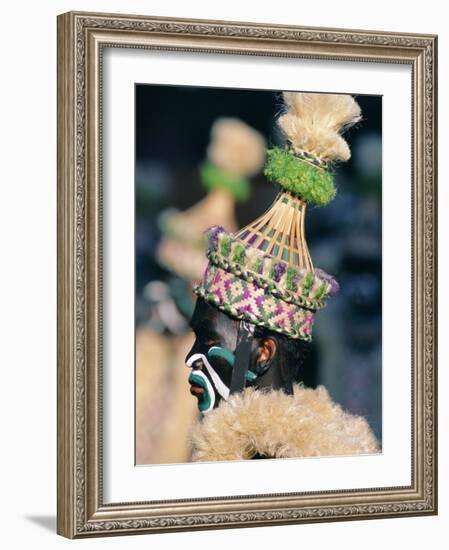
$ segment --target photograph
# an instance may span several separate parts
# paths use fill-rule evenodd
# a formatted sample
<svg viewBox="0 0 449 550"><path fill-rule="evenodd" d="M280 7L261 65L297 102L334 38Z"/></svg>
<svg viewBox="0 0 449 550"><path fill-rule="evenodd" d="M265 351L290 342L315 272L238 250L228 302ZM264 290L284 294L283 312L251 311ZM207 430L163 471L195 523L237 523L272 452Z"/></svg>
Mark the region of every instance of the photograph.
<svg viewBox="0 0 449 550"><path fill-rule="evenodd" d="M139 84L135 84L135 465L183 463L188 462L373 454L382 452L382 96Z"/></svg>
<svg viewBox="0 0 449 550"><path fill-rule="evenodd" d="M69 538L431 515L437 514L436 262L436 35L88 12L68 12L58 16L58 258L57 533Z"/></svg>

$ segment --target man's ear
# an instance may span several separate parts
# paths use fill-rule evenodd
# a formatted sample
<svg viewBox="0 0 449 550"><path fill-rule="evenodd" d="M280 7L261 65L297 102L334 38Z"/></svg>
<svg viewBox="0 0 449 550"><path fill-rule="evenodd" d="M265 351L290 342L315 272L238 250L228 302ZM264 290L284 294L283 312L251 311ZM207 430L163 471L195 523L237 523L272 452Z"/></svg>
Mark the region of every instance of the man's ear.
<svg viewBox="0 0 449 550"><path fill-rule="evenodd" d="M260 372L265 372L270 367L273 360L277 352L278 348L278 344L275 338L270 336L261 339L259 345L257 353L256 362L256 369Z"/></svg>

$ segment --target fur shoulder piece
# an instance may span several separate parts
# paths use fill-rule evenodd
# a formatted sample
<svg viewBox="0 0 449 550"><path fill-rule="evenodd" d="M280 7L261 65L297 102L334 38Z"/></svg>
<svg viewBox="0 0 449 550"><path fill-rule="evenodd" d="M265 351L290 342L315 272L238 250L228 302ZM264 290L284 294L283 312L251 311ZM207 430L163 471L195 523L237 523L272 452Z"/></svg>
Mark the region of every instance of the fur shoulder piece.
<svg viewBox="0 0 449 550"><path fill-rule="evenodd" d="M337 404L333 402L325 388L321 385L316 389L305 388L301 385L295 385L293 395L288 395L279 390L264 391L247 388L241 393L231 395L228 401L222 401L217 409L210 411L195 427L191 435L193 452L192 461L240 460L253 458L256 454L269 458L283 458L380 453L379 445L366 420L362 417L347 413Z"/></svg>

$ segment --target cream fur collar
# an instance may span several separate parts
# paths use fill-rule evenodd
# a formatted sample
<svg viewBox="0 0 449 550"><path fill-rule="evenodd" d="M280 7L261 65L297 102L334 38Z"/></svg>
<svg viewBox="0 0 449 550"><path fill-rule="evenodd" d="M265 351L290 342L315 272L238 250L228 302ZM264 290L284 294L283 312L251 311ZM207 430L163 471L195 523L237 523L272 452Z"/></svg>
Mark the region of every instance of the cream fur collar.
<svg viewBox="0 0 449 550"><path fill-rule="evenodd" d="M228 401L222 401L218 408L205 415L192 432L193 461L235 460L248 459L257 454L272 458L326 456L361 454L368 454L380 452L378 443L367 422L364 418L344 412L341 407L333 402L325 388L321 385L316 389L308 389L296 384L293 395L287 395L281 391L263 391L246 388L243 392L231 395Z"/></svg>

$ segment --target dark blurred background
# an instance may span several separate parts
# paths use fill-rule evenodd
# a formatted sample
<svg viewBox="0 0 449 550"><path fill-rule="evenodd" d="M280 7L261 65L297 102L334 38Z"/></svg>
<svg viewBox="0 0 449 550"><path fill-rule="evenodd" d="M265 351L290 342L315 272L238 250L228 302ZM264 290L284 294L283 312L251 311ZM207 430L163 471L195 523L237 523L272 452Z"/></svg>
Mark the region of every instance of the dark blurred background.
<svg viewBox="0 0 449 550"><path fill-rule="evenodd" d="M304 368L303 381L308 386L325 385L334 399L346 409L367 418L377 437L381 439L381 274L382 215L381 208L381 172L382 98L378 96L356 96L364 118L345 135L352 152L351 160L336 167L337 198L325 208L308 207L306 221L306 236L314 265L332 274L340 283L340 292L316 315L312 352ZM198 165L204 160L213 122L220 117L237 117L262 133L269 144L278 144L281 138L274 123L281 106L281 92L273 91L144 85L135 85L136 145L136 326L141 327L151 323L151 310L146 289L149 283L156 281L166 282L176 295L176 279L156 262L155 251L161 236L157 219L164 209L173 207L184 211L206 195L198 176ZM265 211L277 194L277 189L260 174L252 180L252 194L249 201L236 207L236 216L240 227L244 226ZM189 306L181 308L187 318Z"/></svg>

